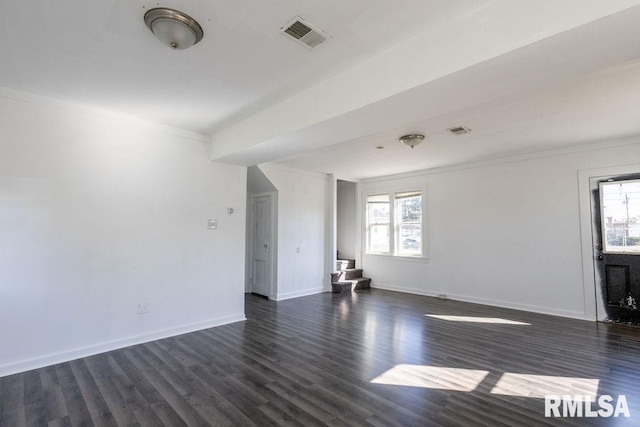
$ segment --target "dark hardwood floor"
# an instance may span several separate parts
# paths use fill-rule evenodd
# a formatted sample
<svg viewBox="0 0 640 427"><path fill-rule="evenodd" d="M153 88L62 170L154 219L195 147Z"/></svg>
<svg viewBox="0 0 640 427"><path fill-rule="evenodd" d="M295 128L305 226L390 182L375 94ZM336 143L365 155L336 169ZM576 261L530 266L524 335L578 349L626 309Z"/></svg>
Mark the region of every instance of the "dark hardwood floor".
<svg viewBox="0 0 640 427"><path fill-rule="evenodd" d="M378 425L406 426L455 425L523 426L544 425L640 425L640 328L581 321L373 289L352 294L320 294L276 303L251 294L246 297L247 321L144 344L10 376L0 378L0 418L2 426L129 425L260 425L326 425L337 426ZM594 391L599 395L626 396L631 418L544 418L544 393L575 395ZM435 315L477 317L484 319L431 317Z"/></svg>

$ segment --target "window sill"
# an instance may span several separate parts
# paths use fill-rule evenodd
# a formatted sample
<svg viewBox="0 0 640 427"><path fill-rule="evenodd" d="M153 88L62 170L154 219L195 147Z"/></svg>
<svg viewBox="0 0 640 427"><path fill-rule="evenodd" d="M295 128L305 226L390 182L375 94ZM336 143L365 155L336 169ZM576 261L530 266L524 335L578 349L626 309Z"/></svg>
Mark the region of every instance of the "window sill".
<svg viewBox="0 0 640 427"><path fill-rule="evenodd" d="M429 258L425 256L411 256L395 255L379 253L365 253L364 256L377 257L395 261L412 262L417 262L424 263L428 262Z"/></svg>

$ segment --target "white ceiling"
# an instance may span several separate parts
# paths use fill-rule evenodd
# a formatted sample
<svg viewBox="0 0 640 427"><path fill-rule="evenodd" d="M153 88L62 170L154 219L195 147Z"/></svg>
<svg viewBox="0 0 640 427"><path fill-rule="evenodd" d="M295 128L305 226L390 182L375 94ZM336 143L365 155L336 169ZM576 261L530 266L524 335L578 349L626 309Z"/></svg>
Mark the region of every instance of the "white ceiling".
<svg viewBox="0 0 640 427"><path fill-rule="evenodd" d="M334 174L345 179L359 179L489 160L507 156L581 144L616 140L640 135L640 61L634 61L625 67L613 68L587 75L571 82L520 97L505 99L480 106L441 115L323 148L314 152L291 156L277 162L286 166ZM398 142L399 136L415 132L424 133L428 138L412 150ZM446 130L456 125L464 125L472 130L470 134L456 136Z"/></svg>
<svg viewBox="0 0 640 427"><path fill-rule="evenodd" d="M212 159L247 165L269 161L344 177L361 178L450 165L555 147L640 135L640 0L591 1L427 0L275 0L267 2L255 0L173 0L162 3L132 0L106 0L87 2L34 0L27 2L0 0L0 86L128 115L212 136ZM178 8L200 21L206 35L201 43L185 51L171 51L155 40L141 19L147 9L158 6ZM312 51L286 38L279 29L297 14L333 36L326 44ZM409 132L423 132L428 139L413 150L399 144L396 137ZM452 136L445 129L457 125L470 126L472 134Z"/></svg>
<svg viewBox="0 0 640 427"><path fill-rule="evenodd" d="M423 26L468 8L479 0L457 0L453 6L437 0L397 0L393 1L359 0L270 0L169 0L164 2L132 0L105 0L80 2L73 0L40 0L20 1L0 0L0 59L0 85L49 97L119 112L171 126L209 134L222 124L276 101L369 55L417 32ZM206 34L201 43L186 51L171 51L155 40L142 21L145 10L159 6L177 8L197 19ZM312 51L283 36L279 29L298 14L334 37L329 45Z"/></svg>

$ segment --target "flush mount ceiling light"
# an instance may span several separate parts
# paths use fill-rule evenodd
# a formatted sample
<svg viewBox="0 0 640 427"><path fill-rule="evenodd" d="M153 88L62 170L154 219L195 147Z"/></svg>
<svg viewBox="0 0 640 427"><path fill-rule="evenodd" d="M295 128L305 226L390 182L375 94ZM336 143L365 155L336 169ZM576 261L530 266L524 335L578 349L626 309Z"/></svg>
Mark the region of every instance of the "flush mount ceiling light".
<svg viewBox="0 0 640 427"><path fill-rule="evenodd" d="M420 134L408 134L410 135L405 135L399 138L399 142L413 149L416 146L421 143L425 136Z"/></svg>
<svg viewBox="0 0 640 427"><path fill-rule="evenodd" d="M181 50L192 46L202 40L203 36L203 31L199 23L189 16L179 11L167 8L154 8L146 12L144 16L145 23L155 36L164 44L175 50Z"/></svg>

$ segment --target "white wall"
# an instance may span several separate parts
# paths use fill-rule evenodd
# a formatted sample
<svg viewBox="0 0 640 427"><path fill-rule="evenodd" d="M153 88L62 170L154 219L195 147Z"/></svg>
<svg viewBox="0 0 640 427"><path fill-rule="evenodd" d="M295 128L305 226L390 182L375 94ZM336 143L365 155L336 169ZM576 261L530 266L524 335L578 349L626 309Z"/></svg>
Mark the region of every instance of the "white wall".
<svg viewBox="0 0 640 427"><path fill-rule="evenodd" d="M326 269L327 262L326 237L329 232L327 219L329 214L327 207L329 203L328 196L329 176L268 164L258 166L278 190L278 232L277 301L321 292L328 289L330 281L329 273Z"/></svg>
<svg viewBox="0 0 640 427"><path fill-rule="evenodd" d="M277 191L277 190L260 169L256 166L252 166L247 168L247 190L248 194L264 193L269 192Z"/></svg>
<svg viewBox="0 0 640 427"><path fill-rule="evenodd" d="M338 180L337 185L337 246L341 259L356 259L357 213L357 183L353 182Z"/></svg>
<svg viewBox="0 0 640 427"><path fill-rule="evenodd" d="M361 182L363 195L370 192L426 187L428 260L411 260L369 255L363 256L363 267L367 276L374 280L371 286L429 295L447 294L450 298L578 318L590 318L590 310L585 310L585 290L583 286L578 178L578 170L636 163L640 155L640 140L612 144L602 144L580 151L576 149L552 152L460 168L368 180Z"/></svg>
<svg viewBox="0 0 640 427"><path fill-rule="evenodd" d="M20 371L152 339L244 319L244 265L246 168L211 163L205 139L193 134L31 96L2 92L0 96L0 343L0 375ZM207 230L207 218L218 219L218 230ZM150 313L137 315L138 304L148 304ZM236 209L234 215L226 215L227 206Z"/></svg>

